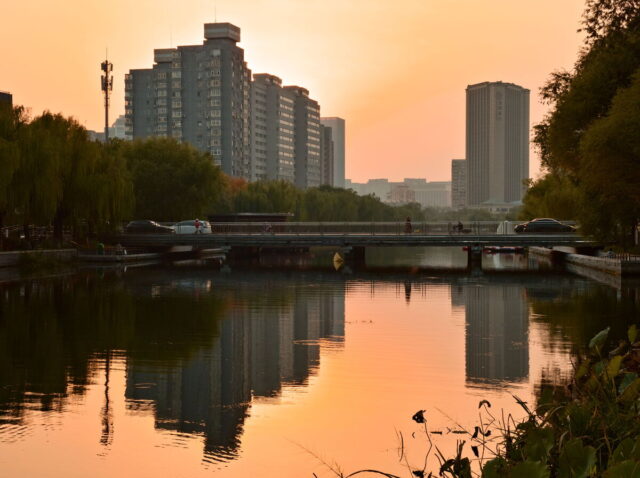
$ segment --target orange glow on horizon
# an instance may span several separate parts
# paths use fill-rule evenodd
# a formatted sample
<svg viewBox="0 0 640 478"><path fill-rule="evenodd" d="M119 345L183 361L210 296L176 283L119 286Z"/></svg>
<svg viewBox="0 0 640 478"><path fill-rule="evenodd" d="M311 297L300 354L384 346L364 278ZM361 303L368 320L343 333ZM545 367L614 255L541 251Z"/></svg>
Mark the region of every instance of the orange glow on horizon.
<svg viewBox="0 0 640 478"><path fill-rule="evenodd" d="M62 2L36 1L3 3L3 27L0 31L0 89L13 93L15 103L30 107L34 116L46 109L75 117L89 129L103 130L103 115L99 65L108 49L109 60L114 63L114 92L110 116L113 120L124 111L124 75L129 69L152 67L154 48L202 43L204 22L228 21L242 28L241 47L245 48L245 58L254 73L267 72L281 77L284 83L305 86L320 103L322 116L343 116L347 127L346 177L358 181L384 176L396 181L405 177L425 177L429 180L450 180L450 159L464 157L465 86L482 81L503 81L516 83L531 90L531 125L541 120L546 108L538 102L538 90L553 69L572 68L582 39L577 32L585 0L402 0L395 2L372 0L327 0L323 2L292 0L151 0L99 2L95 0L66 0ZM531 176L538 176L539 162L532 151L530 163Z"/></svg>

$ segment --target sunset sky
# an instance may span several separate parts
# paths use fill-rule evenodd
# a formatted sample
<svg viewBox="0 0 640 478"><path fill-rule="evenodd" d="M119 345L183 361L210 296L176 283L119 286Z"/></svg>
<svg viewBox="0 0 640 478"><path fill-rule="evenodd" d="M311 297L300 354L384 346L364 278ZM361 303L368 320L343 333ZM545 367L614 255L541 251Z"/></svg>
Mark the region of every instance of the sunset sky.
<svg viewBox="0 0 640 478"><path fill-rule="evenodd" d="M102 99L99 84L99 63L104 59L106 47L114 67L115 82L111 118L124 113L124 75L129 69L151 67L154 48L203 43L203 23L217 21L234 23L241 28L246 61L254 73L266 72L280 76L285 84L297 84L308 88L312 97L320 102L322 116L343 116L347 126L346 177L358 181L385 176L396 181L405 177L425 177L429 180L450 180L450 159L464 157L465 86L484 81L503 81L516 83L531 90L531 124L538 122L546 110L539 102L538 90L552 70L572 67L583 37L577 31L585 0L150 0L24 0L17 2L3 2L0 35L0 89L13 93L15 103L28 106L34 116L46 109L74 117L90 129L103 129ZM535 178L540 163L532 153L530 171Z"/></svg>

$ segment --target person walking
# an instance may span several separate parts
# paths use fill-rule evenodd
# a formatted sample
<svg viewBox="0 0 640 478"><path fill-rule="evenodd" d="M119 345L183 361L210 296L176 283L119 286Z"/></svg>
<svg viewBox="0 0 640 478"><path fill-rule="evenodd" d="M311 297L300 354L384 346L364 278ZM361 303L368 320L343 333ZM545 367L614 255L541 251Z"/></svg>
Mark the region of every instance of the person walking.
<svg viewBox="0 0 640 478"><path fill-rule="evenodd" d="M195 224L195 234L197 234L201 233L201 224L199 220L199 219L196 218L195 221L194 226Z"/></svg>
<svg viewBox="0 0 640 478"><path fill-rule="evenodd" d="M404 231L407 235L408 234L412 233L412 227L411 218L409 217L407 217L405 222Z"/></svg>

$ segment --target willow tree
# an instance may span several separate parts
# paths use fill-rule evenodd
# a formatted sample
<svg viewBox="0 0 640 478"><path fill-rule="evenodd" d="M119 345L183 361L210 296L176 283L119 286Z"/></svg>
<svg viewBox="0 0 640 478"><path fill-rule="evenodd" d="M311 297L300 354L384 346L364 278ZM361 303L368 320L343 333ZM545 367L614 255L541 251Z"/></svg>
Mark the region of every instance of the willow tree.
<svg viewBox="0 0 640 478"><path fill-rule="evenodd" d="M26 124L27 120L23 107L17 107L13 108L9 105L4 103L0 103L0 231L2 230L5 218L10 210L15 208L15 203L12 199L12 191L11 186L13 182L13 178L20 164L20 147L18 142L20 131ZM2 245L2 234L0 234L0 250Z"/></svg>
<svg viewBox="0 0 640 478"><path fill-rule="evenodd" d="M19 139L21 161L13 176L11 187L17 210L25 227L25 234L28 238L28 224L51 224L62 196L63 185L62 164L66 154L67 148L65 144L60 142L50 127L53 120L53 115L45 113L20 130Z"/></svg>

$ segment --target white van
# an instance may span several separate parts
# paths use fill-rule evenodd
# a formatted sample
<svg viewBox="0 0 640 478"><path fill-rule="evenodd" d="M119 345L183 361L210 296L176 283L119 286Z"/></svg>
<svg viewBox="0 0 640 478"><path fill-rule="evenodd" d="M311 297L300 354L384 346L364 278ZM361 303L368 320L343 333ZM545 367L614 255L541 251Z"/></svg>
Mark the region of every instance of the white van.
<svg viewBox="0 0 640 478"><path fill-rule="evenodd" d="M195 218L194 220L188 220L182 221L177 223L172 226L176 234L196 234L195 222ZM205 234L209 234L212 232L210 222L204 220L200 220L200 232Z"/></svg>

